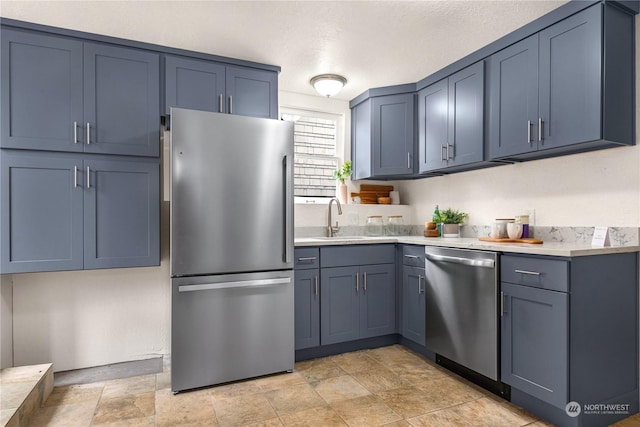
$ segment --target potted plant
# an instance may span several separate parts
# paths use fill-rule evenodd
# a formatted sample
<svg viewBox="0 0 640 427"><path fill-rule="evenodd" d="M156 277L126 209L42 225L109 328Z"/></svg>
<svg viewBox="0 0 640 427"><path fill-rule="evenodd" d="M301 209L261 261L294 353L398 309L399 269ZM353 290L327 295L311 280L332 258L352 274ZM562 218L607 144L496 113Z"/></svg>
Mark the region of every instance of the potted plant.
<svg viewBox="0 0 640 427"><path fill-rule="evenodd" d="M442 237L460 237L460 225L465 221L468 216L468 214L455 209L449 208L439 211L438 219L434 218L435 222L442 224Z"/></svg>
<svg viewBox="0 0 640 427"><path fill-rule="evenodd" d="M345 161L341 167L333 172L333 178L339 181L337 188L337 194L338 198L341 203L347 203L347 185L345 184L345 180L351 177L352 171L352 165L351 161Z"/></svg>

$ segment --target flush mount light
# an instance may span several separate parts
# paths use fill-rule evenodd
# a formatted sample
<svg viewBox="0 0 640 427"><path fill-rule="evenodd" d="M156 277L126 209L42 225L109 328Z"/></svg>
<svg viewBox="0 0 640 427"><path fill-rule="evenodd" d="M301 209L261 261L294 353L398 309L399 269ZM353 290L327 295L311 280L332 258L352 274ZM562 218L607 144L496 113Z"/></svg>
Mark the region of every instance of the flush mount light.
<svg viewBox="0 0 640 427"><path fill-rule="evenodd" d="M314 77L310 80L310 84L314 87L317 92L324 96L329 97L336 95L343 87L347 82L346 78L339 75L333 74L323 74Z"/></svg>

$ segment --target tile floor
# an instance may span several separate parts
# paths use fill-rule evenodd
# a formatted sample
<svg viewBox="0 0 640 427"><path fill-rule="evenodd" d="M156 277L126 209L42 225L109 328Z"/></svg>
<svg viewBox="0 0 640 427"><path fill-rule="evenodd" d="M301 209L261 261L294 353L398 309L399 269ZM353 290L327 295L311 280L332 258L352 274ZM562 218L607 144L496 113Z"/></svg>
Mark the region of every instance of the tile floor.
<svg viewBox="0 0 640 427"><path fill-rule="evenodd" d="M350 353L297 363L293 373L277 375L174 395L170 392L170 366L165 367L162 373L88 384L57 387L33 419L34 426L277 426L364 426L529 426L534 427L550 426L525 411L489 393L401 346L394 346Z"/></svg>

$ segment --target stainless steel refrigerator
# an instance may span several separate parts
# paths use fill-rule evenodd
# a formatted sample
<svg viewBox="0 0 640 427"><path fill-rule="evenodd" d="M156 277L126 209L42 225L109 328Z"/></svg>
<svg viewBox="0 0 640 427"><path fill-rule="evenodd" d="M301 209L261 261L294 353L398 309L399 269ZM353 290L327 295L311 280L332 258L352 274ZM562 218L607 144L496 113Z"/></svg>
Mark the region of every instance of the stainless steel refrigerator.
<svg viewBox="0 0 640 427"><path fill-rule="evenodd" d="M289 122L173 108L171 112L171 259L172 293L171 380L174 392L279 372L293 370L294 362L293 215L293 124Z"/></svg>

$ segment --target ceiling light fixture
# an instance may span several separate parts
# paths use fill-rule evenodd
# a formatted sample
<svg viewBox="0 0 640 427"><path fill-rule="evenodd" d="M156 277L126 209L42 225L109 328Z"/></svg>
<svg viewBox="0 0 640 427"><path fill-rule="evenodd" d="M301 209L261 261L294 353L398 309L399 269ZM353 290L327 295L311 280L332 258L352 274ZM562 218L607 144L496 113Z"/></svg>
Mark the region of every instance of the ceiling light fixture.
<svg viewBox="0 0 640 427"><path fill-rule="evenodd" d="M333 74L323 74L314 77L310 80L310 84L313 86L318 93L324 96L329 97L336 95L344 86L347 82L346 78L339 75Z"/></svg>

